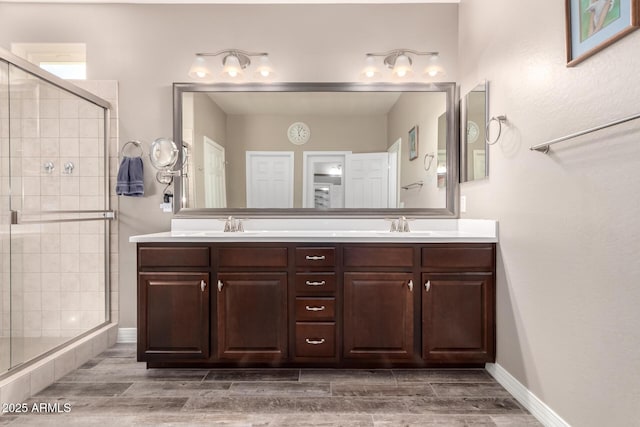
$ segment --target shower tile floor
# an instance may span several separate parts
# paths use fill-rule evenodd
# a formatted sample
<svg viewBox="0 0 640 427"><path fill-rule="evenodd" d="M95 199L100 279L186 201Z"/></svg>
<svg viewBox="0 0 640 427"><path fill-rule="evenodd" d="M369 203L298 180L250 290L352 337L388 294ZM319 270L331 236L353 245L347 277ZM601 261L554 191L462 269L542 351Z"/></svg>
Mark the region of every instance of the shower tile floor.
<svg viewBox="0 0 640 427"><path fill-rule="evenodd" d="M293 427L316 426L500 426L540 426L539 422L532 416L483 369L454 370L347 370L311 369L146 369L146 365L135 361L135 345L118 344L56 382L26 402L30 409L35 404L50 403L49 410L58 408L58 413L41 413L11 414L0 416L0 425L33 426L86 426L90 425L111 426L145 425L158 426L289 426ZM65 404L70 405L70 412L64 413Z"/></svg>

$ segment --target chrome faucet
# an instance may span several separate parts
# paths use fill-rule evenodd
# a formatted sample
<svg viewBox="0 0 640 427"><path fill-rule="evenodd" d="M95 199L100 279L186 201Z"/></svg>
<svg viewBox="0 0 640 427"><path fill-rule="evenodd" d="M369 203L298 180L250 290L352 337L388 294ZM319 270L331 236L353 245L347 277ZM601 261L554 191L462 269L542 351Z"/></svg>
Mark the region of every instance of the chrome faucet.
<svg viewBox="0 0 640 427"><path fill-rule="evenodd" d="M404 216L400 216L397 220L393 219L391 221L390 232L410 232L409 221L411 221Z"/></svg>
<svg viewBox="0 0 640 427"><path fill-rule="evenodd" d="M244 229L242 219L238 219L234 218L230 216L226 219L224 227L224 232L244 232Z"/></svg>

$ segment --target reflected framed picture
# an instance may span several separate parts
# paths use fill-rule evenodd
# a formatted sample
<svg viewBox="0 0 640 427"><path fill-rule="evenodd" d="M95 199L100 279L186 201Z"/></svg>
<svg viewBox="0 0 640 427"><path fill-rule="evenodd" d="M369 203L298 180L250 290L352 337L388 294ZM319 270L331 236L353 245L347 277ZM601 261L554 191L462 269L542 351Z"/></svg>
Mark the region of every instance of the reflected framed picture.
<svg viewBox="0 0 640 427"><path fill-rule="evenodd" d="M417 125L410 129L408 133L409 155L409 160L415 160L418 156L418 127Z"/></svg>
<svg viewBox="0 0 640 427"><path fill-rule="evenodd" d="M566 29L567 63L568 67L574 66L638 28L640 12L640 0L565 0L566 16Z"/></svg>

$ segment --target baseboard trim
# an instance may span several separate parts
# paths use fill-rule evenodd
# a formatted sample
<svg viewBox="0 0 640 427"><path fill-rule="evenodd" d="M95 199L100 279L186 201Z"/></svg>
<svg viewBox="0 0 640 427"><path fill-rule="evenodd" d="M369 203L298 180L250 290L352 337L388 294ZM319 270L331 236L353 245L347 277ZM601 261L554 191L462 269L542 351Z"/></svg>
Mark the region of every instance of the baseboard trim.
<svg viewBox="0 0 640 427"><path fill-rule="evenodd" d="M511 394L535 417L545 426L550 427L570 427L570 424L565 421L556 413L500 365L496 363L488 363L485 367L489 374Z"/></svg>
<svg viewBox="0 0 640 427"><path fill-rule="evenodd" d="M117 343L137 343L137 328L119 328L117 336Z"/></svg>

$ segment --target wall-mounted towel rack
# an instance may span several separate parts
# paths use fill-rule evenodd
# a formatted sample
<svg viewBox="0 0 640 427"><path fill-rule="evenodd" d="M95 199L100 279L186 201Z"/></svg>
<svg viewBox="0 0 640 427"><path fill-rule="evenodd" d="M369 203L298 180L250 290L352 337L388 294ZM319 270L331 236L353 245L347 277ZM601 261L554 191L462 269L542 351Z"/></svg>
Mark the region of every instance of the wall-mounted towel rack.
<svg viewBox="0 0 640 427"><path fill-rule="evenodd" d="M144 153L143 147L141 142L136 140L131 140L127 142L126 142L121 149L120 155L124 158L126 149L131 145L135 147L139 150L139 154L136 156L142 157Z"/></svg>
<svg viewBox="0 0 640 427"><path fill-rule="evenodd" d="M630 116L588 129L583 131L577 132L539 144L530 147L530 150L540 152L546 154L549 152L550 146L560 142L600 130L630 121L640 118L640 113Z"/></svg>
<svg viewBox="0 0 640 427"><path fill-rule="evenodd" d="M422 188L424 184L425 183L421 180L401 187L402 189L407 190L413 189L416 188Z"/></svg>

